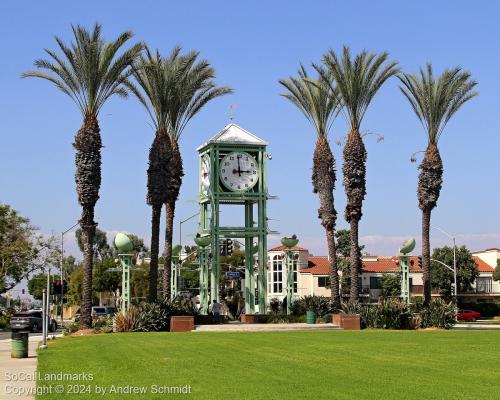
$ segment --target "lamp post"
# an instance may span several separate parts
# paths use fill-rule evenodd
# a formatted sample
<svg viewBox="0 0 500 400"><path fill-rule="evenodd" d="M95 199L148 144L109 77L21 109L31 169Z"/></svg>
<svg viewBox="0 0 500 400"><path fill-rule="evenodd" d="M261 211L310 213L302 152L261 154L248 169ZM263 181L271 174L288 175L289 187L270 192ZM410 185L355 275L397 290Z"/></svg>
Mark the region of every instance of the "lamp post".
<svg viewBox="0 0 500 400"><path fill-rule="evenodd" d="M458 305L458 296L457 275L456 254L456 241L455 236L452 235L442 229L442 228L435 226L432 227L438 230L447 236L451 239L452 239L453 245L453 263L454 285L454 290L455 304Z"/></svg>
<svg viewBox="0 0 500 400"><path fill-rule="evenodd" d="M294 264L292 248L297 245L299 241L295 234L291 238L285 237L281 239L281 242L286 248L285 252L286 256L287 283L286 295L287 304L287 315L290 315L292 312L293 288L294 288L293 269L293 262Z"/></svg>
<svg viewBox="0 0 500 400"><path fill-rule="evenodd" d="M69 232L73 229L78 225L79 225L79 221L72 226L66 230L62 232L61 233L61 249L60 262L61 284L62 284L61 289L62 293L61 294L61 327L63 327L63 313L64 301L63 303L64 295L64 235Z"/></svg>

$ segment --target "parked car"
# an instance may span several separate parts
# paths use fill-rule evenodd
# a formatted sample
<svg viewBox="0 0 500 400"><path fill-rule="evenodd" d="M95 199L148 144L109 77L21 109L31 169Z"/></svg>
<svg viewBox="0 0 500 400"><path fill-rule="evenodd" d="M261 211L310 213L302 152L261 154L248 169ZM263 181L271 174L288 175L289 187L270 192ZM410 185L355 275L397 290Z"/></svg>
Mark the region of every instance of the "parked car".
<svg viewBox="0 0 500 400"><path fill-rule="evenodd" d="M116 307L107 307L109 306L105 307L106 309L106 314L109 318L110 317L114 316L117 312L117 311Z"/></svg>
<svg viewBox="0 0 500 400"><path fill-rule="evenodd" d="M91 315L93 320L97 318L102 317L113 316L117 311L115 307L101 306L93 306L91 311ZM81 314L81 310L79 308L75 314L75 321L79 320Z"/></svg>
<svg viewBox="0 0 500 400"><path fill-rule="evenodd" d="M457 320L462 321L471 321L473 322L477 320L481 317L480 313L477 312L472 310L459 310L457 316Z"/></svg>
<svg viewBox="0 0 500 400"><path fill-rule="evenodd" d="M10 320L11 330L29 330L32 332L41 332L43 327L42 311L38 310L29 310L31 311L20 312L13 315ZM57 323L55 319L51 317L49 325L49 331L54 333L57 329Z"/></svg>

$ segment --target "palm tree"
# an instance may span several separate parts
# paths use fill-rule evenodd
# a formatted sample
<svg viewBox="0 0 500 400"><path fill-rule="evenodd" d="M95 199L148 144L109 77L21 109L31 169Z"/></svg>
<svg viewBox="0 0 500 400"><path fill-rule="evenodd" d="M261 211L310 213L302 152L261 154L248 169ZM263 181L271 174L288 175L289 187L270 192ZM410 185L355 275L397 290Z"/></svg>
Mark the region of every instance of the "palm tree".
<svg viewBox="0 0 500 400"><path fill-rule="evenodd" d="M351 304L359 300L359 289L358 278L361 267L361 255L359 249L359 222L362 216L362 204L366 194L366 162L367 154L360 130L362 120L374 96L387 79L398 73L397 62L386 62L389 56L385 52L379 55L364 50L352 59L349 48L344 46L342 57L337 56L332 49L322 58L324 63L335 81L342 106L342 111L349 126L349 130L343 152L344 159L343 168L343 183L347 197L347 203L345 211L345 219L350 225L351 245L350 264L351 279L350 300Z"/></svg>
<svg viewBox="0 0 500 400"><path fill-rule="evenodd" d="M172 246L173 224L176 202L179 195L183 174L183 164L179 146L181 136L188 122L210 101L221 96L232 93L232 89L228 87L218 87L213 81L215 70L206 60L197 61L200 52L193 51L185 55L180 55L166 59L164 69L170 69L172 74L178 76L169 89L169 97L167 114L168 118L168 134L170 138L172 152L169 164L170 177L167 189L166 214L166 232L165 236L163 290L164 298L170 298L170 278L172 254Z"/></svg>
<svg viewBox="0 0 500 400"><path fill-rule="evenodd" d="M34 64L37 70L24 73L22 77L35 77L48 80L75 102L82 114L83 124L76 134L74 143L76 171L75 178L79 204L82 206L80 225L84 233L84 273L80 323L82 327L91 327L93 244L97 225L94 219L94 209L99 196L101 180L101 150L102 144L98 120L99 112L107 100L114 95L126 98L127 92L124 85L131 72L130 65L143 48L142 43L136 44L118 56L118 52L133 35L130 31L122 33L115 41L105 42L101 34L101 26L96 23L91 32L80 26L72 26L75 41L68 46L59 37L55 38L62 55L50 50L45 50L51 59L36 60Z"/></svg>
<svg viewBox="0 0 500 400"><path fill-rule="evenodd" d="M153 55L146 46L145 56L141 56L133 65L133 75L142 92L129 82L129 87L146 109L154 125L155 131L155 136L149 152L149 166L147 172L147 203L152 207L151 230L151 256L149 276L149 291L148 300L154 303L157 299L158 275L159 238L161 211L163 205L168 199L168 183L170 178L169 167L169 161L172 153L170 139L168 135L168 115L170 96L170 90L177 78L177 74L169 67L173 60L177 59L180 49L175 47L168 60L164 60L158 51Z"/></svg>
<svg viewBox="0 0 500 400"><path fill-rule="evenodd" d="M458 67L446 70L436 79L433 74L432 65L428 63L426 70L420 68L420 75L400 73L399 77L403 85L399 87L408 100L418 118L426 131L428 143L423 160L419 167L420 171L417 192L419 207L422 211L422 258L424 297L424 303L429 304L431 297L430 268L430 242L429 235L431 212L436 207L443 181L443 165L438 146L439 139L447 123L463 104L477 95L473 90L478 83L471 79L471 74Z"/></svg>
<svg viewBox="0 0 500 400"><path fill-rule="evenodd" d="M321 75L328 78L328 82L323 79L314 80L310 79L305 68L301 65L297 78L290 77L289 80L279 80L280 84L287 88L287 93L281 94L294 104L305 116L314 127L316 132L316 143L313 158L312 183L314 193L318 193L320 204L318 215L326 232L330 265L329 276L330 274L331 302L334 309L340 309L340 302L339 279L336 259L335 228L337 213L334 207L334 199L333 192L335 188L336 175L335 166L335 159L330 147L328 139L328 133L332 123L338 113L340 104L330 76L326 71L321 71Z"/></svg>

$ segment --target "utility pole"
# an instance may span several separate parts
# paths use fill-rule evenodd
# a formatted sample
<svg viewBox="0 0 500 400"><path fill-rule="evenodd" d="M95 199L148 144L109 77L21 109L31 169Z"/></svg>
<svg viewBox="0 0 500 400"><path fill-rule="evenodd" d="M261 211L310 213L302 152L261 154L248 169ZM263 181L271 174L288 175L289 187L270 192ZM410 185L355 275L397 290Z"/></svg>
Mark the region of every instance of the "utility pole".
<svg viewBox="0 0 500 400"><path fill-rule="evenodd" d="M61 327L63 327L63 323L64 303L64 288L65 290L64 283L64 235L69 232L73 229L78 225L79 225L79 221L73 225L73 226L62 232L61 233L61 244L60 265L61 285L62 283L61 289L62 293L61 294L61 300L60 304L61 308Z"/></svg>

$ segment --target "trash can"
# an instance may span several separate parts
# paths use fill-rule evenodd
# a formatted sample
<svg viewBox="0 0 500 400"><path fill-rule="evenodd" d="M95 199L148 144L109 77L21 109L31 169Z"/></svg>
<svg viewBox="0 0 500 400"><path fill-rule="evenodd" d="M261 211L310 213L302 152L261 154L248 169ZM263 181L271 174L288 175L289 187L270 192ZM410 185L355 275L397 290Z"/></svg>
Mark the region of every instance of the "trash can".
<svg viewBox="0 0 500 400"><path fill-rule="evenodd" d="M306 320L307 324L314 324L316 323L316 319L315 312L313 311L307 311L306 314Z"/></svg>
<svg viewBox="0 0 500 400"><path fill-rule="evenodd" d="M11 358L28 358L28 345L29 331L12 331L11 338Z"/></svg>

